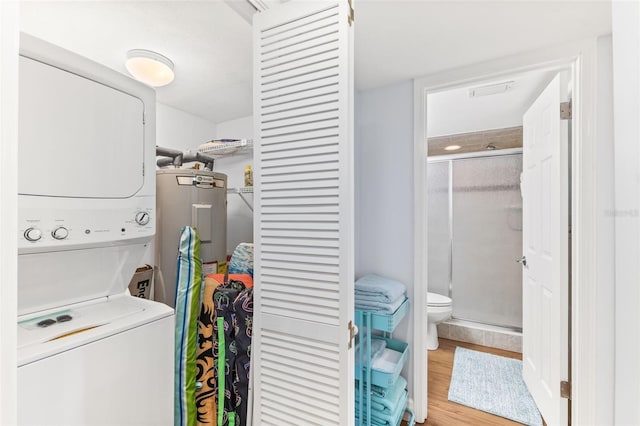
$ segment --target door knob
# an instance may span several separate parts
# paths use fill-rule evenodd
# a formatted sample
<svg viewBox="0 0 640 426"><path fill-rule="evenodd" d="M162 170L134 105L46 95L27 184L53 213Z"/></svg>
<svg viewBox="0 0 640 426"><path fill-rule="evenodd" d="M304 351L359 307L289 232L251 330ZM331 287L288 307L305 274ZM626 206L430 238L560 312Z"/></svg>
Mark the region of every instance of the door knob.
<svg viewBox="0 0 640 426"><path fill-rule="evenodd" d="M516 260L516 262L520 263L525 267L527 267L527 261L526 256L522 256L522 257Z"/></svg>

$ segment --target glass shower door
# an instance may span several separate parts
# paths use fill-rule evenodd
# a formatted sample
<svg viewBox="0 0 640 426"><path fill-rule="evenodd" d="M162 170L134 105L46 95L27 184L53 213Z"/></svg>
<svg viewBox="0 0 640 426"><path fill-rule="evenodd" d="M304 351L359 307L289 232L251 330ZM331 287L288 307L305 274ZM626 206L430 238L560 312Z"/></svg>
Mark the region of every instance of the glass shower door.
<svg viewBox="0 0 640 426"><path fill-rule="evenodd" d="M428 291L441 294L450 297L451 273L451 249L450 194L450 161L429 162L427 169L428 192L427 196L428 204L427 208L428 214L427 224L428 228Z"/></svg>
<svg viewBox="0 0 640 426"><path fill-rule="evenodd" d="M520 174L522 170L522 154L458 159L452 161L452 193L451 198L452 216L452 281L453 317L489 324L518 328L522 328L522 273L520 264L515 262L522 254L522 200L520 192ZM429 255L433 253L430 248Z"/></svg>

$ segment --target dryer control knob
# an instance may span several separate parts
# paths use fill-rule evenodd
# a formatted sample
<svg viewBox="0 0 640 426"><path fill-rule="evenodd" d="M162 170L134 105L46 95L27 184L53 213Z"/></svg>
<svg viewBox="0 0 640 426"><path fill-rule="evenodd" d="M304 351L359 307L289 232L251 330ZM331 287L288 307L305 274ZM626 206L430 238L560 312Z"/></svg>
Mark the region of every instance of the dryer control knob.
<svg viewBox="0 0 640 426"><path fill-rule="evenodd" d="M39 229L35 228L29 228L25 230L24 235L25 239L29 241L34 242L40 240L42 236L42 232Z"/></svg>
<svg viewBox="0 0 640 426"><path fill-rule="evenodd" d="M150 215L146 212L138 212L135 217L135 219L136 223L143 226L148 224L150 220Z"/></svg>
<svg viewBox="0 0 640 426"><path fill-rule="evenodd" d="M69 232L67 228L63 227L57 227L51 233L53 238L58 240L62 240L67 238L69 234Z"/></svg>

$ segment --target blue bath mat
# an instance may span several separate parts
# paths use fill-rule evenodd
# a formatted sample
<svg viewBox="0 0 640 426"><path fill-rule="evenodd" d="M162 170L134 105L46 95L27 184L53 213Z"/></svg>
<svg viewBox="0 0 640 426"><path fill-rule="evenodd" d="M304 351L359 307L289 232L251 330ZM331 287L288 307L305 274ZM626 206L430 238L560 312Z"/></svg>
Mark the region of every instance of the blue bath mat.
<svg viewBox="0 0 640 426"><path fill-rule="evenodd" d="M448 398L451 401L528 425L541 426L542 420L536 405L527 388L522 378L522 361L458 347L455 349L454 363Z"/></svg>

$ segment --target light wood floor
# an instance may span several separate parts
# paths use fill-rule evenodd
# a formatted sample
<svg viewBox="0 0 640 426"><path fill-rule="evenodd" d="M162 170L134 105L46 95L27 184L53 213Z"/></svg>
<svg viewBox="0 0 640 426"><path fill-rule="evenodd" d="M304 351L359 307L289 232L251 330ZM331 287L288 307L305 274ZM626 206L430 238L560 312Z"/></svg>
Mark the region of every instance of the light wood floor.
<svg viewBox="0 0 640 426"><path fill-rule="evenodd" d="M440 338L439 349L435 351L429 351L428 358L428 419L424 425L433 426L445 426L468 425L479 426L520 425L520 424L491 414L449 401L448 394L453 364L455 347L459 346L475 350L518 359L522 358L520 353L513 352Z"/></svg>

